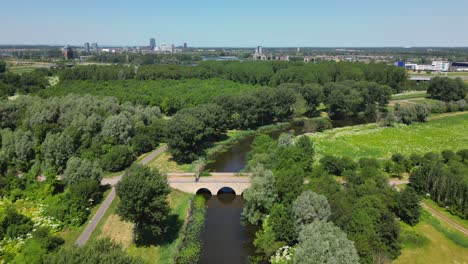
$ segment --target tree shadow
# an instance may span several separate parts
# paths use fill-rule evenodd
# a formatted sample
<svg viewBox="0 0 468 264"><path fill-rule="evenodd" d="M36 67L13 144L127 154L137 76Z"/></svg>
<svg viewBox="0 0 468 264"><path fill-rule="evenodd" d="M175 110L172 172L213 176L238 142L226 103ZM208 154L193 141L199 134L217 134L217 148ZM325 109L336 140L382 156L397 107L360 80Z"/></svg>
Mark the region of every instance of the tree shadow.
<svg viewBox="0 0 468 264"><path fill-rule="evenodd" d="M182 227L183 223L184 222L179 219L179 215L173 214L169 215L167 220L165 226L166 231L159 235L153 233L150 229L140 228L136 230L136 237L135 244L138 246L150 246L152 245L157 246L161 246L170 244L177 239Z"/></svg>

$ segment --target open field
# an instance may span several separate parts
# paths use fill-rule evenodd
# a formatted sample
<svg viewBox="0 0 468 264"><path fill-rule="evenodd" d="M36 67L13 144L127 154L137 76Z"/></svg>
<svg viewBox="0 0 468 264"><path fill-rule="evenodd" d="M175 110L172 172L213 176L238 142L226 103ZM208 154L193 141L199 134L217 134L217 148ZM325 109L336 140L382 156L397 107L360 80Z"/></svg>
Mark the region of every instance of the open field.
<svg viewBox="0 0 468 264"><path fill-rule="evenodd" d="M130 223L122 221L116 213L116 209L118 204L119 199L116 198L111 205L91 236L90 240L107 237L121 244L129 255L142 257L147 263L156 263L161 264L172 263L172 259L175 252L176 246L180 239L179 237L165 244L161 245L137 246L132 241L132 233L133 225ZM184 221L187 215L189 203L192 195L178 191L172 190L168 198L170 206L172 209L172 214L176 215L180 221Z"/></svg>
<svg viewBox="0 0 468 264"><path fill-rule="evenodd" d="M457 115L447 116L424 123L419 123L411 125L399 125L395 127L381 127L377 124L369 124L333 129L322 133L308 134L314 142L316 151L319 156L328 155L348 156L356 159L362 157L389 158L392 154L399 153L407 155L414 153L424 154L431 151L435 152L439 152L446 149L457 150L468 147L464 142L468 142L468 112L463 112Z"/></svg>
<svg viewBox="0 0 468 264"><path fill-rule="evenodd" d="M179 164L175 161L173 160L173 156L168 152L164 152L158 156L152 161L148 164L149 167L158 169L161 173L180 172L193 172L194 170L194 165L192 164Z"/></svg>
<svg viewBox="0 0 468 264"><path fill-rule="evenodd" d="M401 222L401 228L402 250L401 255L392 263L397 264L424 264L428 263L435 264L457 264L468 263L468 249L465 245L468 245L468 239L461 234L451 229L443 223L441 223L427 213L423 213L420 223L412 227ZM464 243L465 246L460 245Z"/></svg>

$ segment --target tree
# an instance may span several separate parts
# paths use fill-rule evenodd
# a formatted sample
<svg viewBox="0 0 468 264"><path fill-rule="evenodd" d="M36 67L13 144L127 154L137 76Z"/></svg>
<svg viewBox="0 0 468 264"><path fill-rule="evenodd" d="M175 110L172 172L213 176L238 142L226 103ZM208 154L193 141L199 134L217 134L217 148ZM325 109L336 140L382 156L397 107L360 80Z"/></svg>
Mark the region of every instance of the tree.
<svg viewBox="0 0 468 264"><path fill-rule="evenodd" d="M291 217L291 209L287 207L282 204L276 204L270 209L270 214L268 220L270 224L275 235L275 241L282 241L290 245L297 239L297 235L294 221Z"/></svg>
<svg viewBox="0 0 468 264"><path fill-rule="evenodd" d="M137 232L141 232L145 230L151 231L155 235L160 235L166 232L168 225L167 221L170 210L167 200L167 196L170 192L166 177L157 171L144 166L135 164L128 169L123 176L121 181L117 185L116 192L120 199L117 211L123 220L135 223Z"/></svg>
<svg viewBox="0 0 468 264"><path fill-rule="evenodd" d="M453 79L445 77L433 77L429 83L429 88L428 86L427 92L431 98L438 99L446 102L453 101L457 101L465 98L468 90L466 85L464 83L460 78Z"/></svg>
<svg viewBox="0 0 468 264"><path fill-rule="evenodd" d="M0 73L2 73L6 72L6 63L4 61L0 61Z"/></svg>
<svg viewBox="0 0 468 264"><path fill-rule="evenodd" d="M298 230L302 229L305 225L312 223L314 221L327 221L331 215L331 210L326 197L318 194L309 190L304 192L293 202L292 207L292 214L295 221L296 226Z"/></svg>
<svg viewBox="0 0 468 264"><path fill-rule="evenodd" d="M249 189L244 192L244 198L246 202L242 213L242 217L246 219L250 223L255 225L264 220L269 213L271 208L277 199L277 195L275 191L275 179L271 171L265 169L260 163L259 165L252 169L252 176L251 185Z"/></svg>
<svg viewBox="0 0 468 264"><path fill-rule="evenodd" d="M113 138L118 144L124 144L128 143L131 138L134 134L134 128L129 118L126 114L122 113L118 115L111 116L106 119L102 128L102 135Z"/></svg>
<svg viewBox="0 0 468 264"><path fill-rule="evenodd" d="M128 264L144 264L145 262L141 259L128 256L124 252L119 244L108 239L102 239L89 243L82 247L72 246L74 247L64 247L57 252L46 255L44 263L55 264L60 264L64 263L73 264L84 264L105 263Z"/></svg>
<svg viewBox="0 0 468 264"><path fill-rule="evenodd" d="M312 140L307 136L302 136L297 139L295 143L295 147L299 150L301 158L301 162L300 160L301 165L306 173L311 173L312 171L314 160L315 151Z"/></svg>
<svg viewBox="0 0 468 264"><path fill-rule="evenodd" d="M82 180L92 180L100 182L102 174L102 170L97 162L92 163L92 162L86 159L82 159L75 157L73 157L68 160L66 168L63 176L63 180L68 184L72 184Z"/></svg>
<svg viewBox="0 0 468 264"><path fill-rule="evenodd" d="M53 168L58 172L62 172L64 169L69 158L74 152L74 148L73 139L69 135L64 132L59 134L48 133L44 141L41 146L41 152L43 155L45 163L49 166Z"/></svg>
<svg viewBox="0 0 468 264"><path fill-rule="evenodd" d="M102 166L104 169L109 171L114 172L122 170L130 165L135 159L134 155L129 148L125 145L116 145L118 146L113 146L101 157Z"/></svg>
<svg viewBox="0 0 468 264"><path fill-rule="evenodd" d="M355 264L359 263L359 259L354 243L347 238L345 233L335 226L330 222L316 221L305 226L300 233L299 238L299 242L296 249L294 263L299 264L342 264Z"/></svg>

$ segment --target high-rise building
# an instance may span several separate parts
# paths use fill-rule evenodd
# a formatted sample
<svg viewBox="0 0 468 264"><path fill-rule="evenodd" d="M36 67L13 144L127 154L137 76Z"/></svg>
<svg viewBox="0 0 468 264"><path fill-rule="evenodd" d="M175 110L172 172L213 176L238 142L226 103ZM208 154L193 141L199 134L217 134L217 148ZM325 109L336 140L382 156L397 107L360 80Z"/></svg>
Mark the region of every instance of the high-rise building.
<svg viewBox="0 0 468 264"><path fill-rule="evenodd" d="M90 52L90 44L88 43L84 43L84 51L86 52Z"/></svg>
<svg viewBox="0 0 468 264"><path fill-rule="evenodd" d="M184 49L187 49L188 45L187 47L187 43L184 43L183 46Z"/></svg>
<svg viewBox="0 0 468 264"><path fill-rule="evenodd" d="M155 38L150 38L150 45L149 46L151 50L155 50L154 49L156 46L156 42Z"/></svg>
<svg viewBox="0 0 468 264"><path fill-rule="evenodd" d="M68 46L63 47L61 50L62 54L64 58L64 59L68 60L69 59L73 59L73 51L71 47L67 45Z"/></svg>
<svg viewBox="0 0 468 264"><path fill-rule="evenodd" d="M96 43L92 43L92 51L94 52L98 52L98 44Z"/></svg>

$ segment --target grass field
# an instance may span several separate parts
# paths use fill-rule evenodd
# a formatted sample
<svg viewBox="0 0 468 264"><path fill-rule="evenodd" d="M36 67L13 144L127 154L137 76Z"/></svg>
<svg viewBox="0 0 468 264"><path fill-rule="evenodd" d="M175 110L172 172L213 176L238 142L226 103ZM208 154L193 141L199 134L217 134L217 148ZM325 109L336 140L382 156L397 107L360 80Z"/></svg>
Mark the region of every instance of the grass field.
<svg viewBox="0 0 468 264"><path fill-rule="evenodd" d="M457 264L468 263L468 248L460 245L462 243L468 243L468 238L453 230L444 224L439 222L427 213L422 213L421 222L413 227L407 225L403 223L401 225L401 230L402 250L401 254L392 264L425 264L429 263L434 264ZM458 244L446 235L449 234L457 234L459 239Z"/></svg>
<svg viewBox="0 0 468 264"><path fill-rule="evenodd" d="M424 123L419 123L411 125L399 125L395 127L381 127L376 124L369 124L333 129L322 133L308 134L314 142L315 148L318 156L329 155L347 156L356 159L362 157L389 158L392 154L399 153L407 155L414 153L424 154L431 151L435 152L439 152L446 149L457 150L468 147L468 112L464 112L457 115L440 118Z"/></svg>
<svg viewBox="0 0 468 264"><path fill-rule="evenodd" d="M159 171L163 173L178 172L193 172L195 166L192 164L179 164L175 161L173 160L173 156L168 152L166 151L158 156L152 161L148 164L149 167L158 169Z"/></svg>
<svg viewBox="0 0 468 264"><path fill-rule="evenodd" d="M98 225L96 229L91 236L90 240L107 237L121 244L128 254L134 256L138 256L142 258L148 263L168 264L172 262L173 255L174 255L176 246L179 241L179 237L169 243L162 245L137 246L132 241L132 233L133 225L130 223L122 221L116 213L116 209L118 205L119 200L117 197L111 205ZM187 215L189 203L192 195L178 191L172 190L169 196L169 203L172 210L172 214L176 215L180 221L184 221Z"/></svg>

